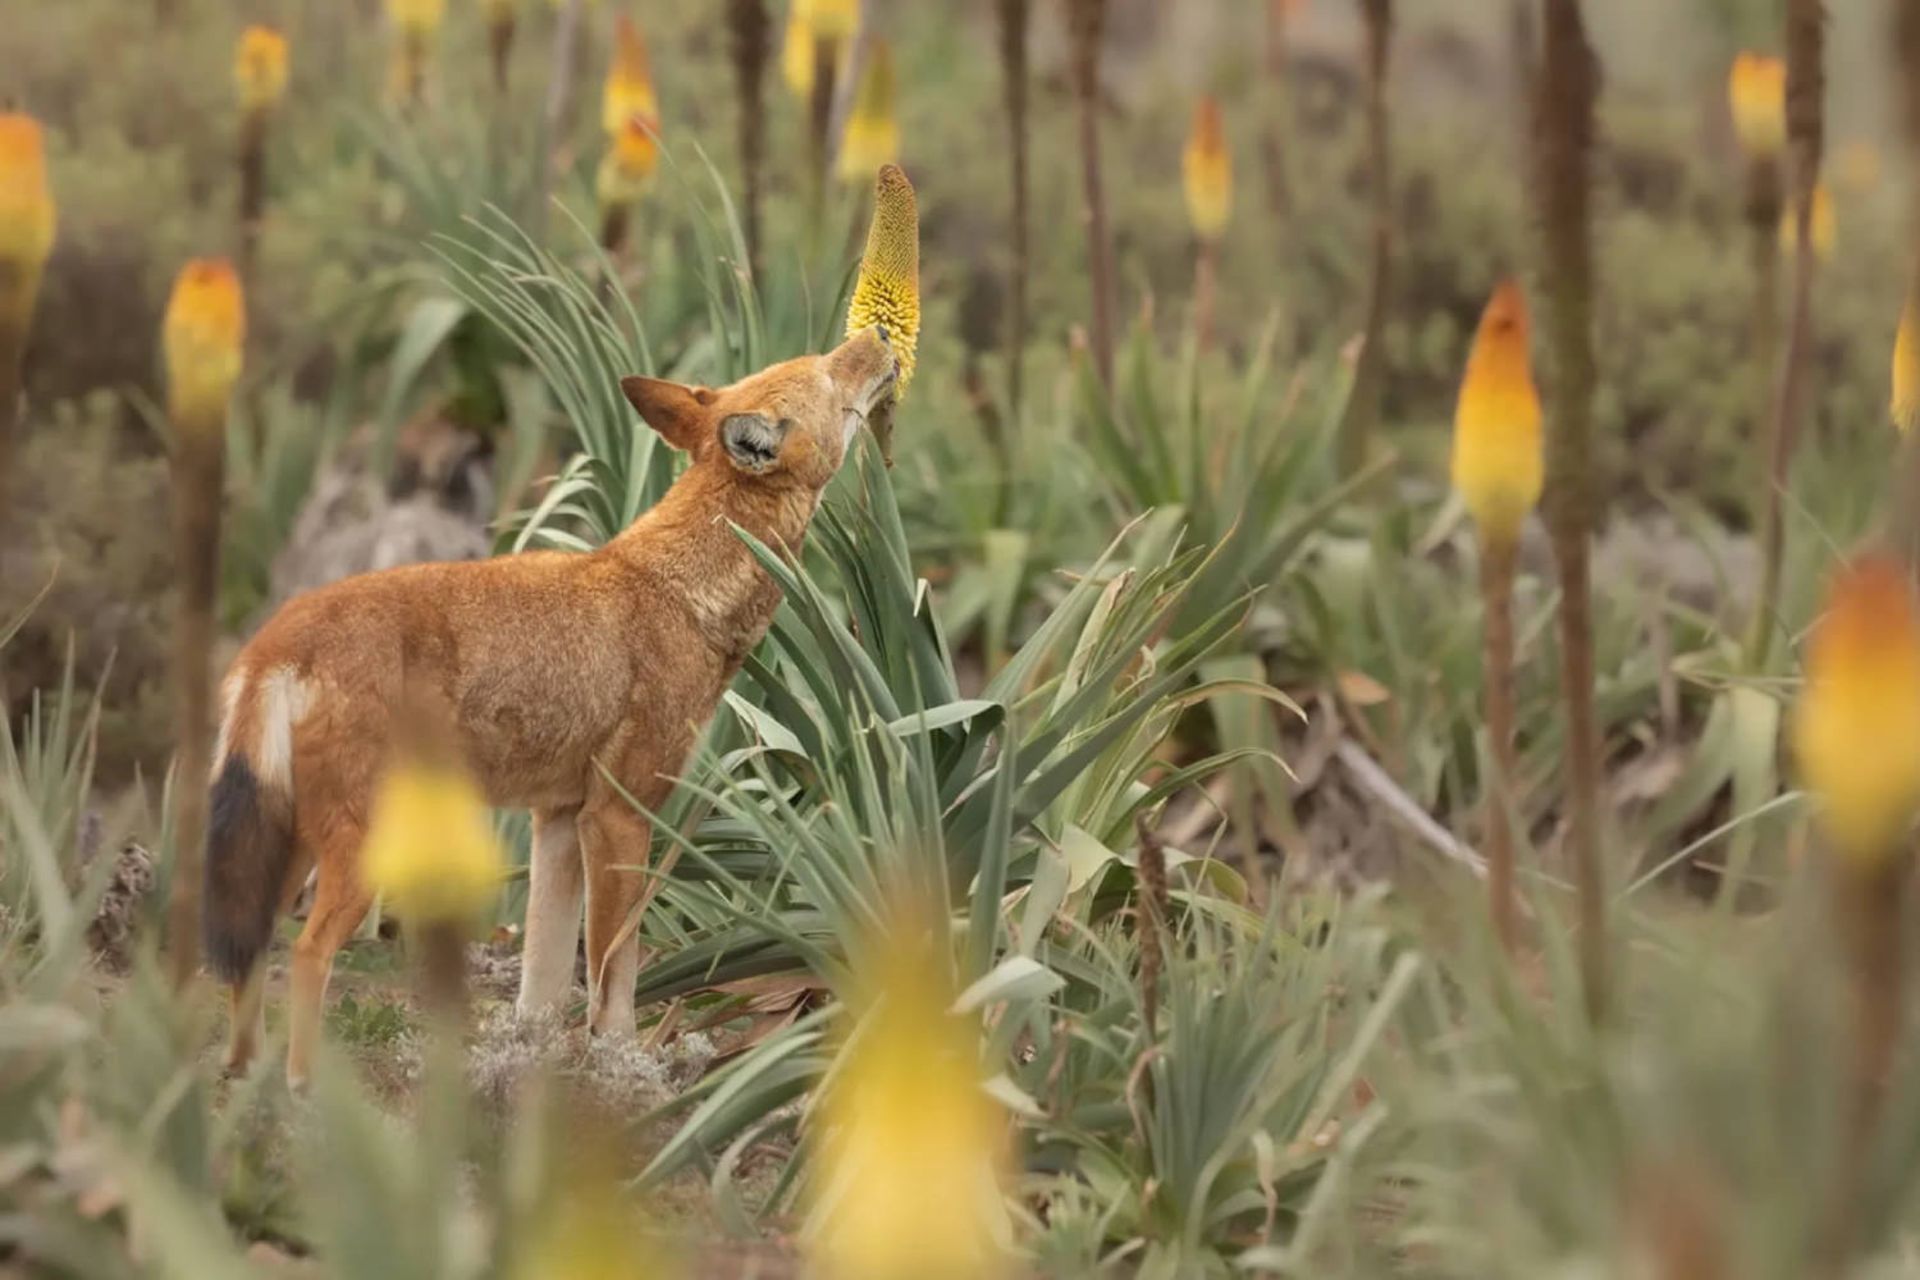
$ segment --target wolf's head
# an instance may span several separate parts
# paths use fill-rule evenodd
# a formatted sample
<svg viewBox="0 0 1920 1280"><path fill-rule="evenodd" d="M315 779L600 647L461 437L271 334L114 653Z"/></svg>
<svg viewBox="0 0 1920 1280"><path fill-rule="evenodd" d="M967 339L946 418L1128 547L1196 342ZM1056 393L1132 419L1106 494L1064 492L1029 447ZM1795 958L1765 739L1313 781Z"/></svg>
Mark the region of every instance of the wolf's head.
<svg viewBox="0 0 1920 1280"><path fill-rule="evenodd" d="M714 389L637 376L622 379L622 389L642 418L670 444L691 454L696 466L727 466L747 479L773 486L822 489L838 470L860 425L893 399L898 364L884 329L870 328L856 334L831 352L782 362L725 388Z"/></svg>

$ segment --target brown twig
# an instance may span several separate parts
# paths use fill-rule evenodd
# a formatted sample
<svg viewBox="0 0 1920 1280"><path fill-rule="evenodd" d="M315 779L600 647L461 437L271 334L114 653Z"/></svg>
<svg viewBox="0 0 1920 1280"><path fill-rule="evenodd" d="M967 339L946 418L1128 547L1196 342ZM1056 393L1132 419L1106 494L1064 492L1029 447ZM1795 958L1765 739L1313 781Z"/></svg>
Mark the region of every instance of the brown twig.
<svg viewBox="0 0 1920 1280"><path fill-rule="evenodd" d="M1586 1008L1595 1021L1605 1015L1609 989L1605 891L1599 832L1600 738L1596 712L1591 602L1590 542L1599 504L1592 482L1591 413L1596 376L1592 343L1592 280L1589 159L1600 68L1585 35L1579 0L1543 0L1543 57L1535 101L1538 188L1549 294L1548 324L1554 361L1544 509L1560 581L1561 682L1567 717L1569 842L1579 907L1581 971Z"/></svg>
<svg viewBox="0 0 1920 1280"><path fill-rule="evenodd" d="M1343 470L1350 475L1366 462L1372 434L1379 417L1385 358L1383 339L1392 271L1392 186L1388 106L1386 97L1393 18L1391 0L1361 0L1366 37L1368 157L1373 201L1372 250L1368 304L1358 364L1340 427L1340 451Z"/></svg>
<svg viewBox="0 0 1920 1280"><path fill-rule="evenodd" d="M1001 59L1009 136L1008 145L1011 186L1011 265L1005 344L1010 415L1018 422L1022 403L1030 263L1030 142L1028 121L1030 0L998 0Z"/></svg>
<svg viewBox="0 0 1920 1280"><path fill-rule="evenodd" d="M763 0L729 0L729 23L738 102L738 141L742 171L742 206L749 272L757 275L761 262L761 214L763 182L765 122L764 81L770 46L770 21Z"/></svg>
<svg viewBox="0 0 1920 1280"><path fill-rule="evenodd" d="M1166 940L1165 935L1170 909L1165 846L1150 827L1145 812L1135 814L1136 831L1139 841L1138 865L1140 888L1140 976L1145 1027L1150 1042L1157 1039L1157 1017Z"/></svg>
<svg viewBox="0 0 1920 1280"><path fill-rule="evenodd" d="M1271 100L1265 112L1266 124L1262 137L1262 150L1270 212L1282 229L1292 208L1286 163L1287 90L1288 48L1286 19L1293 0L1267 0L1265 32L1265 66Z"/></svg>
<svg viewBox="0 0 1920 1280"><path fill-rule="evenodd" d="M1090 331L1095 367L1104 387L1111 388L1113 379L1115 298L1111 244L1101 165L1099 120L1100 102L1100 52L1107 0L1071 0L1069 12L1072 37L1072 70L1078 120L1089 256L1092 312Z"/></svg>

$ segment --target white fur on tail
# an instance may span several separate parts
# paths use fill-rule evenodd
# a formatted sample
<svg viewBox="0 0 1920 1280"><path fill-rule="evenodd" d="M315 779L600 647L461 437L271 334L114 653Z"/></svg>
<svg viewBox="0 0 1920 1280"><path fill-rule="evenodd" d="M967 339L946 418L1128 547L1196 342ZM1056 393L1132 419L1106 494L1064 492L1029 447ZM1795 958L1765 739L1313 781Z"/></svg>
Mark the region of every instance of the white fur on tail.
<svg viewBox="0 0 1920 1280"><path fill-rule="evenodd" d="M244 668L236 668L223 683L221 690L222 716L213 762L213 774L217 777L229 753L238 747L245 755L261 785L286 795L292 788L291 767L293 730L304 717L310 704L310 692L291 666L271 669L260 676L253 705L254 723L250 726L238 725L238 711L251 676Z"/></svg>

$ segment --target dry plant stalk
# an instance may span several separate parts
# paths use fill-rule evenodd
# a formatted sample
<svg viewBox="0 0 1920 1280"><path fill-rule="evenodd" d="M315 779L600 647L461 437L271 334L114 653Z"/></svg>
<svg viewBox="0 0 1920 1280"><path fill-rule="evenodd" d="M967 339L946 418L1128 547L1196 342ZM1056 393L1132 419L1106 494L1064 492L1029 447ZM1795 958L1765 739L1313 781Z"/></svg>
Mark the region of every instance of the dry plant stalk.
<svg viewBox="0 0 1920 1280"><path fill-rule="evenodd" d="M1290 212L1291 200L1286 168L1287 76L1288 50L1287 19L1300 0L1266 0L1264 63L1267 77L1269 102L1264 112L1266 123L1261 143L1270 212L1277 223L1283 225Z"/></svg>
<svg viewBox="0 0 1920 1280"><path fill-rule="evenodd" d="M45 263L50 255L56 232L57 214L47 178L43 132L39 122L24 114L0 111L0 482L10 475L10 456L22 409L24 356Z"/></svg>
<svg viewBox="0 0 1920 1280"><path fill-rule="evenodd" d="M1092 314L1091 337L1095 367L1103 386L1111 388L1113 379L1115 320L1112 251L1101 166L1099 119L1100 105L1100 50L1106 11L1106 0L1069 0L1072 52L1072 76L1077 109L1090 266Z"/></svg>
<svg viewBox="0 0 1920 1280"><path fill-rule="evenodd" d="M1197 105L1182 164L1184 193L1190 221L1196 240L1195 291L1195 322L1199 349L1205 353L1212 345L1217 289L1219 246L1231 215L1233 195L1232 159L1225 132L1223 113L1218 99L1207 95Z"/></svg>
<svg viewBox="0 0 1920 1280"><path fill-rule="evenodd" d="M1789 0L1786 21L1786 120L1791 208L1795 246L1787 333L1768 430L1766 503L1761 528L1762 578L1748 637L1747 658L1755 668L1764 665L1771 645L1785 550L1785 498L1804 408L1810 356L1812 284L1817 255L1814 240L1815 204L1824 135L1823 0Z"/></svg>
<svg viewBox="0 0 1920 1280"><path fill-rule="evenodd" d="M212 736L212 676L227 408L240 372L245 336L244 302L238 275L227 260L209 259L187 263L176 280L163 325L169 418L173 428L173 502L178 593L173 670L177 752L174 776L175 858L168 915L168 942L173 982L183 989L197 972L200 952L200 897Z"/></svg>
<svg viewBox="0 0 1920 1280"><path fill-rule="evenodd" d="M735 74L738 116L737 132L742 170L742 213L750 273L757 273L761 258L761 211L763 195L766 114L764 96L765 72L770 54L771 28L764 0L729 0L728 17L731 55Z"/></svg>
<svg viewBox="0 0 1920 1280"><path fill-rule="evenodd" d="M1918 191L1910 215L1910 251L1915 271L1904 306L1893 358L1892 411L1902 435L1899 477L1893 508L1895 544L1916 581L1920 583L1920 195ZM1920 147L1920 6L1901 0L1892 0L1892 43L1897 61L1901 120L1910 156Z"/></svg>
<svg viewBox="0 0 1920 1280"><path fill-rule="evenodd" d="M1366 39L1368 157L1373 200L1372 252L1368 302L1362 342L1353 383L1340 425L1340 451L1343 470L1352 475L1365 463L1380 410L1385 354L1382 343L1392 272L1392 196L1389 136L1390 121L1386 93L1393 22L1392 0L1361 0Z"/></svg>
<svg viewBox="0 0 1920 1280"><path fill-rule="evenodd" d="M285 37L271 28L256 25L245 29L237 47L235 65L235 82L241 117L238 154L239 188L238 215L238 259L243 285L251 285L265 203L265 141L270 118L284 97L288 76L288 51Z"/></svg>
<svg viewBox="0 0 1920 1280"><path fill-rule="evenodd" d="M1592 340L1592 278L1589 159L1600 67L1586 37L1579 0L1543 0L1543 51L1535 98L1536 182L1545 257L1550 343L1554 372L1546 466L1545 513L1560 583L1561 684L1566 713L1568 838L1578 901L1583 994L1590 1017L1603 1018L1610 994L1605 889L1599 833L1600 741L1595 702L1590 546L1599 501L1592 482L1592 399L1596 378Z"/></svg>
<svg viewBox="0 0 1920 1280"><path fill-rule="evenodd" d="M490 0L487 6L487 27L489 55L494 91L504 98L509 86L511 55L517 29L517 16L515 10L515 0Z"/></svg>
<svg viewBox="0 0 1920 1280"><path fill-rule="evenodd" d="M1140 845L1138 857L1140 917L1138 922L1140 953L1139 977L1141 985L1144 1022L1149 1042L1156 1041L1161 978L1167 941L1166 932L1170 915L1170 900L1164 844L1149 826L1145 813L1136 813L1136 830Z"/></svg>
<svg viewBox="0 0 1920 1280"><path fill-rule="evenodd" d="M1019 422L1024 386L1024 352L1028 320L1028 279L1031 269L1030 228L1030 194L1029 63L1028 40L1031 10L1030 0L998 0L999 44L1007 118L1011 203L1011 268L1008 285L1006 351L1009 413Z"/></svg>

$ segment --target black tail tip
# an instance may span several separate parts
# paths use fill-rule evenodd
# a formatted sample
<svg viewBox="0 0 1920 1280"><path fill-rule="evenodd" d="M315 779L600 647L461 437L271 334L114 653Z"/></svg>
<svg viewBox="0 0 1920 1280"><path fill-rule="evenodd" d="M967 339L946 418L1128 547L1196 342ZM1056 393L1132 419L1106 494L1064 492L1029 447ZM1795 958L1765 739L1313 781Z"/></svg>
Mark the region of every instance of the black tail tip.
<svg viewBox="0 0 1920 1280"><path fill-rule="evenodd" d="M209 791L202 939L207 966L219 979L236 984L246 979L270 944L292 849L291 823L284 815L286 806L269 804L253 771L241 755L230 755Z"/></svg>

